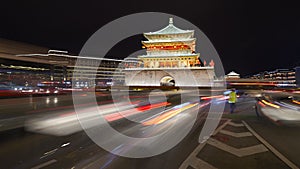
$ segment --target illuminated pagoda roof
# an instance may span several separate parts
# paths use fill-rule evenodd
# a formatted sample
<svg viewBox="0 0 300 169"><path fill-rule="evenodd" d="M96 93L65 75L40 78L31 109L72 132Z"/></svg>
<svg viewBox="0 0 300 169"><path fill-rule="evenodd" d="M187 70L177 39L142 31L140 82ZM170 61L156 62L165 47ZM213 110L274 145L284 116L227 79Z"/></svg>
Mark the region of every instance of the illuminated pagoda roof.
<svg viewBox="0 0 300 169"><path fill-rule="evenodd" d="M238 76L241 75L237 73L233 71L232 71L226 75L231 76Z"/></svg>
<svg viewBox="0 0 300 169"><path fill-rule="evenodd" d="M176 39L170 40L163 39L161 40L156 40L155 42L151 41L142 41L143 44L159 43L168 43L168 42L172 43L176 42L181 43L194 43L196 39L195 38L191 38L189 39L184 39L180 40Z"/></svg>
<svg viewBox="0 0 300 169"><path fill-rule="evenodd" d="M197 53L191 53L183 54L179 53L181 54L172 54L156 55L142 55L138 57L143 58L161 58L176 57L180 57L178 56L183 57L198 56L200 55Z"/></svg>
<svg viewBox="0 0 300 169"><path fill-rule="evenodd" d="M155 32L143 33L147 35L160 34L171 34L186 33L192 33L195 31L193 30L183 30L174 26L173 22L173 18L169 18L169 25L166 27L158 31Z"/></svg>
<svg viewBox="0 0 300 169"><path fill-rule="evenodd" d="M144 33L144 36L148 39L142 42L143 46L141 47L146 48L147 54L138 56L141 59L147 59L146 62L152 59L158 58L162 59L166 58L166 61L172 59L175 63L180 59L187 60L191 60L195 61L200 55L199 53L195 53L196 38L194 38L194 30L183 30L176 27L173 23L173 18L169 18L169 25L162 29L156 32Z"/></svg>
<svg viewBox="0 0 300 169"><path fill-rule="evenodd" d="M192 38L194 34L194 30L183 30L174 26L173 22L173 18L169 18L169 25L162 29L155 32L152 32L144 33L144 35L148 40L167 39L165 40L183 39L187 39Z"/></svg>

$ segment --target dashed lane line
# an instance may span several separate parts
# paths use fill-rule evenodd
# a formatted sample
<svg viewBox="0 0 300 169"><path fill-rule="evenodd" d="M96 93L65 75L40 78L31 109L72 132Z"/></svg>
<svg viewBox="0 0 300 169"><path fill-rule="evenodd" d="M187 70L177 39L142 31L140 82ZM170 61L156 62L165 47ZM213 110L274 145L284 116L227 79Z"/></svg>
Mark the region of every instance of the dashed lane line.
<svg viewBox="0 0 300 169"><path fill-rule="evenodd" d="M272 146L265 140L259 135L244 121L242 121L242 122L251 133L261 142L271 151L280 159L291 168L294 169L299 169L299 167L297 166L289 160L277 150Z"/></svg>

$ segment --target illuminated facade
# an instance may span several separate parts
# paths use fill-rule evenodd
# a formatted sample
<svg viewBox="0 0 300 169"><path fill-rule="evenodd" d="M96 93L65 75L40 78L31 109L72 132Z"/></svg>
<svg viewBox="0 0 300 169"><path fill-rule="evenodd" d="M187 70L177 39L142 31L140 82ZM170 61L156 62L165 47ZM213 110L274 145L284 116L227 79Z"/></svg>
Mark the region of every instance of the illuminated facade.
<svg viewBox="0 0 300 169"><path fill-rule="evenodd" d="M200 62L199 61L199 53L195 53L195 44L196 40L194 37L194 30L182 30L178 28L173 25L173 20L174 19L170 18L169 25L163 29L156 32L144 33L144 36L149 40L145 41L142 41L143 47L147 49L147 55L139 56L139 57L144 63L144 68L162 68L166 67L168 68L172 67L176 68L181 67L192 67L199 66Z"/></svg>
<svg viewBox="0 0 300 169"><path fill-rule="evenodd" d="M2 82L7 84L10 83L22 85L36 86L43 82L66 84L71 84L75 87L92 87L97 86L102 87L114 85L124 85L124 74L119 67L119 64L122 60L103 58L89 57L75 56L71 55L66 51L48 50L48 53L31 53L21 50L16 52L24 52L24 54L17 54L13 53L4 55L3 53L11 50L0 48L0 83Z"/></svg>
<svg viewBox="0 0 300 169"><path fill-rule="evenodd" d="M271 82L277 86L282 87L292 87L299 86L297 82L297 67L293 69L277 69L273 71L268 71L262 72L258 74L254 75L249 78L253 79L259 79L266 80L270 82Z"/></svg>
<svg viewBox="0 0 300 169"><path fill-rule="evenodd" d="M126 85L131 86L203 86L212 86L212 82L214 77L214 67L201 67L200 54L195 52L196 37L194 39L194 30L182 30L173 25L173 18L169 18L169 24L164 28L155 32L144 33L144 37L148 40L142 42L143 46L142 47L146 49L146 55L138 56L139 62L136 67L127 67L125 70L125 81Z"/></svg>

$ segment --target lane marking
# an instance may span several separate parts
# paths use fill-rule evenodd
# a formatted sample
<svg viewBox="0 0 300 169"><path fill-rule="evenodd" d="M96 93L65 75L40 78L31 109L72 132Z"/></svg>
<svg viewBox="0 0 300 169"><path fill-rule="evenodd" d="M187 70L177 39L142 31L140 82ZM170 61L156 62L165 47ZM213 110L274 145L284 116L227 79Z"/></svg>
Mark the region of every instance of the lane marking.
<svg viewBox="0 0 300 169"><path fill-rule="evenodd" d="M208 144L213 146L217 148L232 154L238 157L242 157L247 156L264 152L268 151L268 149L262 144L260 144L253 146L242 148L239 149L228 145L221 142L215 139L211 138L207 141Z"/></svg>
<svg viewBox="0 0 300 169"><path fill-rule="evenodd" d="M54 149L44 153L44 155L49 155L54 153L59 149L56 148Z"/></svg>
<svg viewBox="0 0 300 169"><path fill-rule="evenodd" d="M45 167L54 163L58 161L54 159L51 160L46 162L31 168L32 169L39 169Z"/></svg>
<svg viewBox="0 0 300 169"><path fill-rule="evenodd" d="M243 123L239 123L229 122L231 123L227 123L230 125L236 127L243 127L245 125Z"/></svg>
<svg viewBox="0 0 300 169"><path fill-rule="evenodd" d="M44 153L44 155L40 157L40 159L44 158L55 153L58 149L56 149L58 148L54 149Z"/></svg>
<svg viewBox="0 0 300 169"><path fill-rule="evenodd" d="M231 122L231 119L228 119L227 121L223 123L220 127L216 129L213 135L215 135L221 130L228 124Z"/></svg>
<svg viewBox="0 0 300 169"><path fill-rule="evenodd" d="M70 142L69 142L62 144L61 147L64 147L70 145Z"/></svg>
<svg viewBox="0 0 300 169"><path fill-rule="evenodd" d="M202 149L206 144L206 142L202 143L200 143L196 148L188 157L181 165L179 168L180 169L185 169L192 164L194 164L193 167L197 169L194 165L197 165L202 166L206 165L203 160L199 160L201 161L193 162L197 159L199 158L196 157L197 155Z"/></svg>
<svg viewBox="0 0 300 169"><path fill-rule="evenodd" d="M239 132L235 133L237 132L233 132L226 130L220 130L220 133L231 136L238 138L244 137L253 136L251 132Z"/></svg>
<svg viewBox="0 0 300 169"><path fill-rule="evenodd" d="M212 166L208 163L196 157L206 144L207 142L207 140L202 143L199 144L196 148L187 158L181 165L179 168L180 169L185 169L189 167L187 166L193 165L194 168L205 168L214 169L216 168ZM228 119L227 121L223 123L220 127L216 129L213 135L217 134L217 133L225 127L231 120L232 119Z"/></svg>
<svg viewBox="0 0 300 169"><path fill-rule="evenodd" d="M194 157L194 158L189 165L196 169L217 169L217 168L202 160L196 157ZM188 167L184 168L186 169Z"/></svg>
<svg viewBox="0 0 300 169"><path fill-rule="evenodd" d="M287 165L291 168L294 169L299 169L299 167L297 166L289 160L277 150L265 140L259 135L244 121L242 121L243 123L250 132L261 142L272 152Z"/></svg>

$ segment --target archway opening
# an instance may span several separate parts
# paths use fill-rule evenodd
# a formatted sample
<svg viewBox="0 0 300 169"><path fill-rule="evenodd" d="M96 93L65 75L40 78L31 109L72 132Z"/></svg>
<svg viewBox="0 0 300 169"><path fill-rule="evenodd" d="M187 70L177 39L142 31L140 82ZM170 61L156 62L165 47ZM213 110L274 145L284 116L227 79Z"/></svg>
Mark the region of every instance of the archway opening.
<svg viewBox="0 0 300 169"><path fill-rule="evenodd" d="M175 86L175 81L173 77L169 76L167 76L163 77L160 81L160 85L163 86Z"/></svg>

